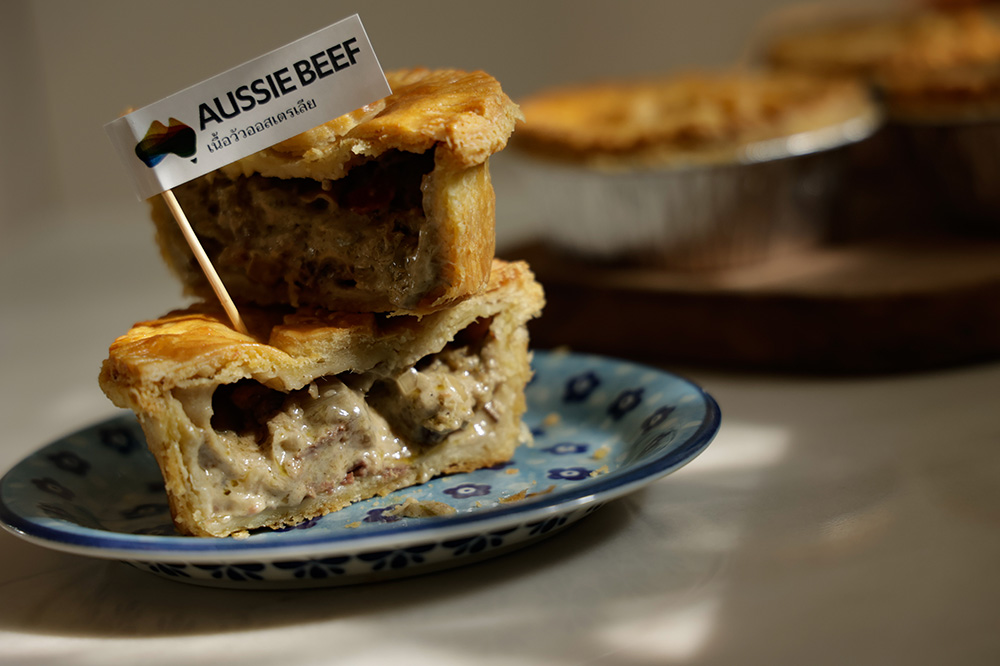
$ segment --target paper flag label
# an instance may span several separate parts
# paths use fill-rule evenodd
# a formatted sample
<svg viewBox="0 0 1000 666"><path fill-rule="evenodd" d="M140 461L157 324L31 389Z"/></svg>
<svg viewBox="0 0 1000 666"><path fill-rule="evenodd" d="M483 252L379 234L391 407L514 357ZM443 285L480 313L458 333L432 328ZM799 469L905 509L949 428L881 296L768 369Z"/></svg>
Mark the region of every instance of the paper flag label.
<svg viewBox="0 0 1000 666"><path fill-rule="evenodd" d="M358 15L353 16L106 124L105 128L132 179L136 192L143 200L389 95L391 91Z"/></svg>

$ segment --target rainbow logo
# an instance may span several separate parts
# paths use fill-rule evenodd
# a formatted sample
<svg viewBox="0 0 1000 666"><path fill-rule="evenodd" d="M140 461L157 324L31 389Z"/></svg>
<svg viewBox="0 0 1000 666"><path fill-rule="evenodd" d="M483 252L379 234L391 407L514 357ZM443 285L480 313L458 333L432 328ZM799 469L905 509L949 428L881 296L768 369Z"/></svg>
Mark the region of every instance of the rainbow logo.
<svg viewBox="0 0 1000 666"><path fill-rule="evenodd" d="M161 162L167 155L172 153L184 158L190 157L196 153L196 133L192 128L174 118L170 118L168 127L157 121L153 121L144 137L135 147L135 154L146 166L152 168Z"/></svg>

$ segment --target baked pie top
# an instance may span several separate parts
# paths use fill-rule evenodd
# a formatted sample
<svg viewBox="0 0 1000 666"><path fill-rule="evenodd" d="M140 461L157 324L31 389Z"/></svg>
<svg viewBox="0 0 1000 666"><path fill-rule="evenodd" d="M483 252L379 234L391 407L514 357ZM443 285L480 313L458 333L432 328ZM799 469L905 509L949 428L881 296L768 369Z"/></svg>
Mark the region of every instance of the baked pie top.
<svg viewBox="0 0 1000 666"><path fill-rule="evenodd" d="M542 291L525 263L495 260L487 288L480 294L453 307L429 315L392 317L369 313L347 313L305 309L296 311L284 308L240 308L250 336L234 331L222 309L213 303L174 312L155 320L138 323L112 344L100 376L101 387L119 406L141 407L146 401L155 401L164 390L231 383L248 376L260 379L273 389L292 390L306 385L317 376L369 370L379 364L406 366L446 345L449 336L480 316L492 316L501 303L517 296L511 309L524 314L524 320L536 315L545 303Z"/></svg>
<svg viewBox="0 0 1000 666"><path fill-rule="evenodd" d="M702 162L731 159L747 144L838 124L873 108L864 87L851 80L830 80L796 74L734 71L690 73L654 80L620 81L574 86L542 92L521 102L525 120L516 137L517 145L539 154L596 164Z"/></svg>
<svg viewBox="0 0 1000 666"><path fill-rule="evenodd" d="M855 20L818 26L792 33L774 40L767 50L767 58L772 64L820 73L877 76L893 69L936 69L1000 58L1000 28L994 15L980 9L973 8L954 11L925 11Z"/></svg>
<svg viewBox="0 0 1000 666"><path fill-rule="evenodd" d="M767 58L773 65L820 73L869 76L877 78L899 72L918 70L926 71L1000 60L1000 23L996 14L976 7L953 11L930 10L823 25L793 33L774 40L767 50Z"/></svg>
<svg viewBox="0 0 1000 666"><path fill-rule="evenodd" d="M889 115L898 120L913 121L970 120L997 116L1000 111L1000 12L975 7L956 10L929 10L818 27L774 40L766 56L775 66L819 73L849 74L865 78L881 89Z"/></svg>
<svg viewBox="0 0 1000 666"><path fill-rule="evenodd" d="M966 65L939 70L926 71L901 69L883 79L882 86L890 115L897 120L916 123L973 122L1000 118L1000 58L996 62Z"/></svg>
<svg viewBox="0 0 1000 666"><path fill-rule="evenodd" d="M271 177L287 178L340 179L357 161L378 156L390 150L421 153L438 146L437 159L452 167L470 167L485 162L490 155L503 149L520 115L518 108L502 90L498 81L482 71L467 72L454 69L414 69L385 72L393 92L389 96L240 160L221 169L231 177L256 174Z"/></svg>

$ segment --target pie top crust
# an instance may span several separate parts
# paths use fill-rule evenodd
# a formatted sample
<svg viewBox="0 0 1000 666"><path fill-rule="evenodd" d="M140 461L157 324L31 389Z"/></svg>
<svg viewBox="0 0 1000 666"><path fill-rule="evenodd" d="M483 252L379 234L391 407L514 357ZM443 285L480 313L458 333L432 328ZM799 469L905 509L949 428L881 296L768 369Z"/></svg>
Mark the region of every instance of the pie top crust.
<svg viewBox="0 0 1000 666"><path fill-rule="evenodd" d="M994 62L968 65L932 71L908 70L902 69L885 78L882 83L887 106L892 118L904 122L929 124L992 121L1000 120L1000 59Z"/></svg>
<svg viewBox="0 0 1000 666"><path fill-rule="evenodd" d="M437 147L437 160L453 168L465 168L484 163L490 155L504 148L520 115L518 107L502 90L498 81L482 71L467 72L454 69L413 69L385 72L393 93L387 97L221 168L231 177L256 174L284 178L340 179L359 160L376 157L389 150L421 153Z"/></svg>
<svg viewBox="0 0 1000 666"><path fill-rule="evenodd" d="M370 313L353 313L275 308L240 308L250 336L234 331L220 307L210 303L167 314L159 319L138 323L112 344L100 376L101 387L117 406L152 412L158 411L157 402L165 390L232 383L244 378L255 378L271 388L287 391L302 388L318 376L367 371L380 364L403 368L442 348L454 334L478 318L491 316L503 309L516 311L525 320L538 314L544 303L543 292L525 263L495 260L487 290L445 310L422 317L410 316L389 317Z"/></svg>
<svg viewBox="0 0 1000 666"><path fill-rule="evenodd" d="M1000 60L1000 24L997 13L979 8L965 8L960 10L927 10L826 24L788 34L773 41L767 50L766 57L773 65L826 74L857 75L878 78L912 70L929 71Z"/></svg>
<svg viewBox="0 0 1000 666"><path fill-rule="evenodd" d="M545 91L521 102L526 119L516 135L516 145L536 154L610 166L614 164L697 162L733 159L746 144L834 125L872 110L872 103L864 87L851 80L831 80L796 74L736 71L732 72L693 72L660 79L595 83Z"/></svg>
<svg viewBox="0 0 1000 666"><path fill-rule="evenodd" d="M818 73L857 76L880 88L889 117L904 122L941 123L991 120L1000 117L1000 11L980 6L953 10L925 10L820 26L776 39L768 49L767 58L775 67Z"/></svg>

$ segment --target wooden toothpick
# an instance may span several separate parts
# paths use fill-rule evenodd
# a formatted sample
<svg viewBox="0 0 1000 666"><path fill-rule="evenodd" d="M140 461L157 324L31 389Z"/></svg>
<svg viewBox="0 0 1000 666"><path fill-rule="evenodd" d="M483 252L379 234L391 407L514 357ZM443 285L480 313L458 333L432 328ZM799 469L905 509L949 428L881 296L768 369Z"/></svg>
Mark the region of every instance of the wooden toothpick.
<svg viewBox="0 0 1000 666"><path fill-rule="evenodd" d="M183 235L230 320L235 330L248 335L248 331L236 307L195 233L172 191L168 189L162 192L162 196L180 228Z"/></svg>

